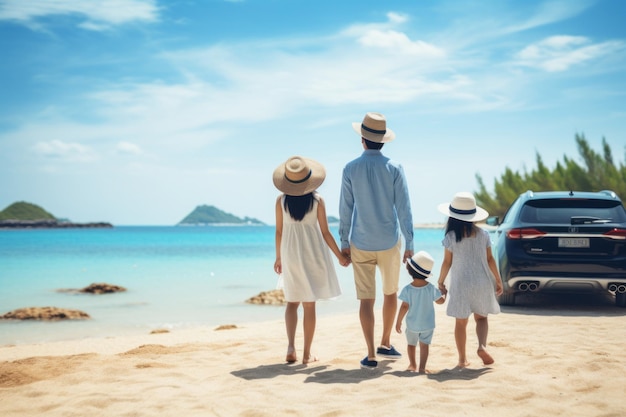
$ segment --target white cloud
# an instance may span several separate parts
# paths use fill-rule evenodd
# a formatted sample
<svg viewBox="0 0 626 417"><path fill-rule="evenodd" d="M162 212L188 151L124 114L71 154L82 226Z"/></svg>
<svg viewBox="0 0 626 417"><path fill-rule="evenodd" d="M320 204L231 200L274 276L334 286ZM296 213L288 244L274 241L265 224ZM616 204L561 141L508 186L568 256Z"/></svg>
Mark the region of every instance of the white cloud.
<svg viewBox="0 0 626 417"><path fill-rule="evenodd" d="M32 0L22 1L0 0L0 20L9 20L19 22L34 29L39 29L43 26L38 21L41 17L65 15L79 16L84 20L77 25L85 30L105 30L115 25L119 25L137 21L153 22L157 20L159 10L154 0L110 0L88 1L62 0Z"/></svg>
<svg viewBox="0 0 626 417"><path fill-rule="evenodd" d="M514 24L508 27L507 32L517 32L543 26L568 19L578 15L594 4L596 0L552 0L540 3L534 14L524 21Z"/></svg>
<svg viewBox="0 0 626 417"><path fill-rule="evenodd" d="M398 24L407 22L410 18L405 14L394 12L388 12L387 15L389 22Z"/></svg>
<svg viewBox="0 0 626 417"><path fill-rule="evenodd" d="M92 149L79 143L71 142L66 142L59 140L53 140L45 142L39 142L34 145L33 149L36 153L49 158L58 158L66 161L87 162L96 159L96 156Z"/></svg>
<svg viewBox="0 0 626 417"><path fill-rule="evenodd" d="M139 155L143 154L141 147L133 143L125 141L121 141L117 144L116 149L118 153L124 154Z"/></svg>
<svg viewBox="0 0 626 417"><path fill-rule="evenodd" d="M426 57L441 57L446 54L443 50L429 43L419 40L413 41L404 33L393 30L370 30L358 39L358 42L365 47L379 48L388 50L390 52L403 55L418 55Z"/></svg>
<svg viewBox="0 0 626 417"><path fill-rule="evenodd" d="M516 64L518 65L541 69L548 72L558 72L568 70L573 66L603 57L620 51L624 49L624 42L618 41L608 41L594 44L587 37L559 35L561 36L553 36L531 45L527 46L516 55Z"/></svg>

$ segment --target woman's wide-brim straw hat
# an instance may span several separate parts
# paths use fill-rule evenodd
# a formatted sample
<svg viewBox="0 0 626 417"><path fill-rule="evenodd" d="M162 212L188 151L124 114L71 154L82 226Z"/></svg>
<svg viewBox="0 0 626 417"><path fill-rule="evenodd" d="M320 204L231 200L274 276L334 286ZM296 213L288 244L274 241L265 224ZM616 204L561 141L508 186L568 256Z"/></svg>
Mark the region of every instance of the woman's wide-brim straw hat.
<svg viewBox="0 0 626 417"><path fill-rule="evenodd" d="M476 222L484 220L488 217L488 212L482 208L477 206L473 194L466 192L458 192L450 203L443 203L438 205L438 210L442 213L450 217L460 220L470 222Z"/></svg>
<svg viewBox="0 0 626 417"><path fill-rule="evenodd" d="M279 165L273 172L273 181L276 188L287 195L298 196L305 195L314 191L322 184L325 179L326 173L324 166L315 160L299 156L292 156L285 162Z"/></svg>
<svg viewBox="0 0 626 417"><path fill-rule="evenodd" d="M383 143L391 142L395 137L395 133L386 126L386 119L384 115L374 112L367 112L362 122L353 122L352 125L355 132L364 138L372 142Z"/></svg>

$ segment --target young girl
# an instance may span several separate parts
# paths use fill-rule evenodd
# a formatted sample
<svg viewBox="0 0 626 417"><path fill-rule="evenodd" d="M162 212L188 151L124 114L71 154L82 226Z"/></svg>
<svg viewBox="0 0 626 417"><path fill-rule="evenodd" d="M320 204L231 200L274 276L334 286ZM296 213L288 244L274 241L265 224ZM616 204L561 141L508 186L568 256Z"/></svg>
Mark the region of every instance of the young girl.
<svg viewBox="0 0 626 417"><path fill-rule="evenodd" d="M295 335L297 326L299 304L303 305L304 316L303 320L304 338L303 365L318 359L310 353L316 324L316 300L338 297L341 293L329 247L343 266L347 266L351 262L341 252L329 230L324 202L320 195L315 192L325 179L325 168L314 160L297 156L293 156L276 168L273 174L273 183L283 194L276 199L276 258L274 266L275 272L282 275L286 303L285 320L288 342L286 360L289 364L296 362Z"/></svg>
<svg viewBox="0 0 626 417"><path fill-rule="evenodd" d="M483 209L476 206L475 198L471 193L461 192L455 195L451 203L440 204L437 209L448 216L445 236L442 243L445 248L438 284L443 295L449 292L447 315L456 318L455 329L455 338L459 359L458 366L462 368L469 366L466 354L466 330L470 314L474 314L478 344L477 353L485 365L493 364L494 360L486 350L488 331L488 314L497 314L501 310L496 298L503 290L501 278L492 255L490 239L488 232L478 227L473 223L488 218L488 213ZM448 290L444 283L449 272L451 276Z"/></svg>

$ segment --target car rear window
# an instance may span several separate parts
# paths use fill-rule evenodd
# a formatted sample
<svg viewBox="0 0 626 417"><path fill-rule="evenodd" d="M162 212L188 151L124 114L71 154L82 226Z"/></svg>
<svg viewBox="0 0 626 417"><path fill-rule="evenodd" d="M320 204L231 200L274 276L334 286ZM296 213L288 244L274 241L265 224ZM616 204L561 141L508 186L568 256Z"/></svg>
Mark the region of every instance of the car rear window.
<svg viewBox="0 0 626 417"><path fill-rule="evenodd" d="M565 224L593 222L603 222L619 223L626 222L626 213L623 206L618 201L591 199L551 199L531 200L526 203L521 211L520 220L529 223L550 223Z"/></svg>

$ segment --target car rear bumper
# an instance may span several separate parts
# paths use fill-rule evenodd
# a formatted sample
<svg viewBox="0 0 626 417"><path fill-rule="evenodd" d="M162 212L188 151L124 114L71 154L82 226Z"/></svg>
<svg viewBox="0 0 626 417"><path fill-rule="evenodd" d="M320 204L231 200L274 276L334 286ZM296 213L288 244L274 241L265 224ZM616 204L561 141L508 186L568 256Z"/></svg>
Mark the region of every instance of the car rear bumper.
<svg viewBox="0 0 626 417"><path fill-rule="evenodd" d="M609 277L603 278L593 277L561 277L534 275L519 275L507 280L505 285L512 291L520 292L531 291L552 291L556 292L563 291L578 291L582 292L599 291L626 292L626 276L620 277Z"/></svg>

